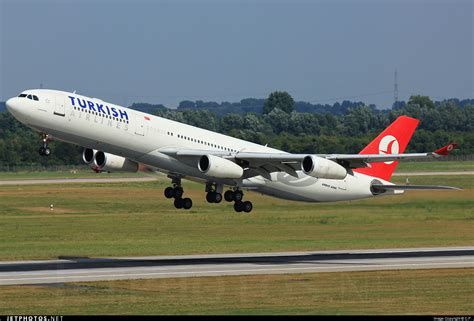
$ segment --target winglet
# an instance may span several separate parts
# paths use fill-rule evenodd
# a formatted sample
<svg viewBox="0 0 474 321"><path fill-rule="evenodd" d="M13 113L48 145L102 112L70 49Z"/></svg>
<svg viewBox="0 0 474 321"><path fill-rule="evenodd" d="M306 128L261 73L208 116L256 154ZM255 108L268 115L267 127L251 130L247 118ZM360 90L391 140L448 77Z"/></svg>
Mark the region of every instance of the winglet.
<svg viewBox="0 0 474 321"><path fill-rule="evenodd" d="M441 148L436 150L433 154L435 155L433 156L446 156L452 151L458 147L458 144L456 143L451 143Z"/></svg>

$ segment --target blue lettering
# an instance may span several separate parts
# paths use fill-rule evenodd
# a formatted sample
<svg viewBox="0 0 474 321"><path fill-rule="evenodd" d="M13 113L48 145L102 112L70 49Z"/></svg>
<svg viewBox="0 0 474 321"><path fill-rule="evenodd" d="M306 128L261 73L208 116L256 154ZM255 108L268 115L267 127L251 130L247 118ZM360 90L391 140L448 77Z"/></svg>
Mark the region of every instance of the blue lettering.
<svg viewBox="0 0 474 321"><path fill-rule="evenodd" d="M108 106L105 106L107 110L107 114L110 115L111 115L110 110Z"/></svg>
<svg viewBox="0 0 474 321"><path fill-rule="evenodd" d="M114 117L118 117L119 114L118 113L115 107L111 107L112 112L113 116Z"/></svg>
<svg viewBox="0 0 474 321"><path fill-rule="evenodd" d="M75 97L69 96L68 96L71 100L72 105L75 106Z"/></svg>
<svg viewBox="0 0 474 321"><path fill-rule="evenodd" d="M94 103L90 101L87 101L88 105L90 110L95 111L96 111L94 107Z"/></svg>
<svg viewBox="0 0 474 321"><path fill-rule="evenodd" d="M104 109L103 108L103 104L96 103L97 109L99 112L104 113L105 113Z"/></svg>
<svg viewBox="0 0 474 321"><path fill-rule="evenodd" d="M86 108L86 101L84 100L83 99L81 104L81 99L77 98L78 104L79 102L80 107L85 108Z"/></svg>
<svg viewBox="0 0 474 321"><path fill-rule="evenodd" d="M128 119L128 115L126 111L124 111L120 110L120 117L122 118L126 118L127 121Z"/></svg>

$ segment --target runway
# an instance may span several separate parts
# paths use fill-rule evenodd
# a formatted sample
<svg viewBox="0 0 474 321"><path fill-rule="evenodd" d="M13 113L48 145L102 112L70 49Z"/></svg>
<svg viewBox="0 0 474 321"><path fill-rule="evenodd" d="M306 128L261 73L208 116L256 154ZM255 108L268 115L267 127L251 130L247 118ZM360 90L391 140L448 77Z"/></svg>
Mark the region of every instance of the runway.
<svg viewBox="0 0 474 321"><path fill-rule="evenodd" d="M0 285L41 284L94 281L134 279L192 277L238 275L281 274L388 270L450 268L474 268L474 247L440 248L396 249L304 252L204 255L100 258L75 258L61 257L56 260L40 261L0 262Z"/></svg>

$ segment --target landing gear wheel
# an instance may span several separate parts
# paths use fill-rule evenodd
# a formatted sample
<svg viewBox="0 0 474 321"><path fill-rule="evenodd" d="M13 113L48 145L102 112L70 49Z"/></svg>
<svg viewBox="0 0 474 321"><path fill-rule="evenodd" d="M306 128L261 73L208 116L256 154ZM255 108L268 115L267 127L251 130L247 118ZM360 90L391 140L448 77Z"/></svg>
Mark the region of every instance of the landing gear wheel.
<svg viewBox="0 0 474 321"><path fill-rule="evenodd" d="M253 207L252 203L250 201L246 201L242 203L242 208L244 212L249 213L252 211Z"/></svg>
<svg viewBox="0 0 474 321"><path fill-rule="evenodd" d="M182 187L179 186L174 188L174 197L177 199L181 198L184 192L182 188Z"/></svg>
<svg viewBox="0 0 474 321"><path fill-rule="evenodd" d="M220 203L222 200L222 194L217 192L214 192L213 195L214 203Z"/></svg>
<svg viewBox="0 0 474 321"><path fill-rule="evenodd" d="M209 203L213 203L213 201L212 192L210 192L206 194L206 201Z"/></svg>
<svg viewBox="0 0 474 321"><path fill-rule="evenodd" d="M50 148L49 147L41 146L38 151L41 156L50 156L51 152Z"/></svg>
<svg viewBox="0 0 474 321"><path fill-rule="evenodd" d="M167 187L164 191L164 193L165 197L169 199L174 197L175 193L174 195L174 189L171 187Z"/></svg>
<svg viewBox="0 0 474 321"><path fill-rule="evenodd" d="M243 192L239 190L238 190L233 193L233 197L234 201L238 202L242 201L243 196Z"/></svg>
<svg viewBox="0 0 474 321"><path fill-rule="evenodd" d="M232 202L234 199L234 192L230 190L229 190L224 193L224 199L228 202Z"/></svg>
<svg viewBox="0 0 474 321"><path fill-rule="evenodd" d="M243 210L243 202L239 201L237 202L235 202L234 205L234 210L237 212L242 212Z"/></svg>
<svg viewBox="0 0 474 321"><path fill-rule="evenodd" d="M209 192L206 194L206 198L207 202L212 203L220 203L222 200L222 194L217 192Z"/></svg>
<svg viewBox="0 0 474 321"><path fill-rule="evenodd" d="M191 208L192 206L192 200L189 198L185 198L182 200L183 204L183 208L187 210Z"/></svg>
<svg viewBox="0 0 474 321"><path fill-rule="evenodd" d="M176 198L174 202L174 204L175 208L179 209L183 208L184 204L184 203L183 199L179 198Z"/></svg>

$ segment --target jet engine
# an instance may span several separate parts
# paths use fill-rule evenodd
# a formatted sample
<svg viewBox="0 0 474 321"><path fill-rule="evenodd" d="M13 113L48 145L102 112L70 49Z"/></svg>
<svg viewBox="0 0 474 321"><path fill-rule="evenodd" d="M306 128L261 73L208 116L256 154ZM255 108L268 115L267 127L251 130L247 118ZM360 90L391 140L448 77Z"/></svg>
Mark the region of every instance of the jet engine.
<svg viewBox="0 0 474 321"><path fill-rule="evenodd" d="M97 151L97 150L92 149L88 148L84 148L83 153L83 157L82 155L83 161L87 164L92 164L94 160L94 156Z"/></svg>
<svg viewBox="0 0 474 321"><path fill-rule="evenodd" d="M242 177L243 173L243 168L231 161L223 158L211 155L203 155L199 160L198 165L198 169L203 173L210 177L223 178L238 178Z"/></svg>
<svg viewBox="0 0 474 321"><path fill-rule="evenodd" d="M302 171L307 175L318 178L331 179L344 179L347 175L347 170L342 166L333 161L313 155L308 155L302 160L301 165Z"/></svg>
<svg viewBox="0 0 474 321"><path fill-rule="evenodd" d="M139 164L126 158L112 154L107 153L100 151L96 151L94 155L93 161L94 165L97 169L101 171L118 172L137 172L139 168Z"/></svg>

